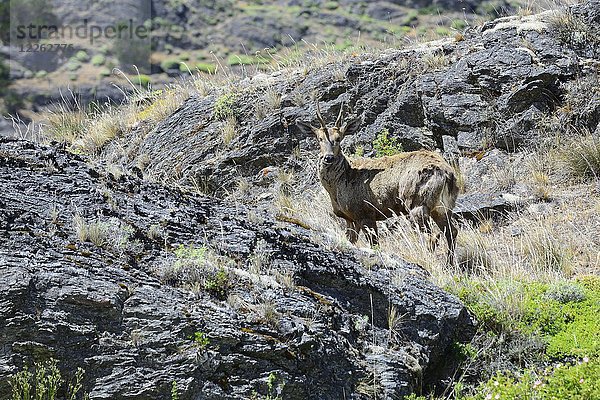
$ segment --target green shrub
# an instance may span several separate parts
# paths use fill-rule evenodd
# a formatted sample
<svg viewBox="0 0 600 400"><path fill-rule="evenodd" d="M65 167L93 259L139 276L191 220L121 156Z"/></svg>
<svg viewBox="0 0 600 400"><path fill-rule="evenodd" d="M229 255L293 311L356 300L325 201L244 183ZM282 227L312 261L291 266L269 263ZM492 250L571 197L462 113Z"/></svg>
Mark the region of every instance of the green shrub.
<svg viewBox="0 0 600 400"><path fill-rule="evenodd" d="M253 56L246 55L242 54L243 55L230 55L227 59L227 64L231 66L242 65L249 65L253 64L255 60Z"/></svg>
<svg viewBox="0 0 600 400"><path fill-rule="evenodd" d="M237 97L235 93L227 93L220 96L216 101L214 107L214 117L219 120L224 120L228 118L237 117L237 112L235 108L234 108Z"/></svg>
<svg viewBox="0 0 600 400"><path fill-rule="evenodd" d="M207 334L203 332L199 331L195 332L194 331L193 340L195 345L199 348L203 350L204 349L210 344L210 341Z"/></svg>
<svg viewBox="0 0 600 400"><path fill-rule="evenodd" d="M377 136L373 143L373 147L376 152L376 157L389 156L404 152L401 145L396 137L389 137L389 132L387 129L383 129Z"/></svg>
<svg viewBox="0 0 600 400"><path fill-rule="evenodd" d="M38 78L45 78L47 75L47 71L43 70L42 70L35 72L35 77Z"/></svg>
<svg viewBox="0 0 600 400"><path fill-rule="evenodd" d="M180 65L180 64L179 60L172 59L168 59L163 61L162 61L160 65L161 69L165 72L167 72L171 70L175 70L179 69Z"/></svg>
<svg viewBox="0 0 600 400"><path fill-rule="evenodd" d="M453 20L450 27L456 30L462 30L467 27L467 23L465 20L458 19L454 20Z"/></svg>
<svg viewBox="0 0 600 400"><path fill-rule="evenodd" d="M81 68L81 63L78 59L74 58L70 58L66 65L68 71L75 71L80 68Z"/></svg>
<svg viewBox="0 0 600 400"><path fill-rule="evenodd" d="M440 36L446 36L450 35L450 31L449 29L445 27L440 26L435 28L435 33Z"/></svg>
<svg viewBox="0 0 600 400"><path fill-rule="evenodd" d="M230 288L230 280L229 273L221 266L216 273L210 276L205 279L204 288L210 293L221 300L226 298Z"/></svg>
<svg viewBox="0 0 600 400"><path fill-rule="evenodd" d="M145 89L147 89L151 84L151 80L150 76L143 74L139 74L132 77L131 80L136 86L140 86Z"/></svg>
<svg viewBox="0 0 600 400"><path fill-rule="evenodd" d="M461 281L453 288L448 289L460 298L481 323L488 329L496 331L517 331L542 338L547 345L546 355L558 358L573 356L600 356L600 277L585 277L576 282L565 282L551 285L538 283L508 282L497 281L492 289L488 284L468 279Z"/></svg>
<svg viewBox="0 0 600 400"><path fill-rule="evenodd" d="M194 67L195 69L201 72L212 74L216 73L217 67L215 64L200 62L201 63L196 63Z"/></svg>
<svg viewBox="0 0 600 400"><path fill-rule="evenodd" d="M177 383L174 379L172 382L171 389L171 400L179 400L179 394L178 390Z"/></svg>
<svg viewBox="0 0 600 400"><path fill-rule="evenodd" d="M410 10L403 19L402 23L400 24L406 26L410 26L412 25L417 21L418 17L419 14L417 10Z"/></svg>
<svg viewBox="0 0 600 400"><path fill-rule="evenodd" d="M106 77L111 75L112 73L110 69L108 68L103 68L99 73L100 76L102 77Z"/></svg>
<svg viewBox="0 0 600 400"><path fill-rule="evenodd" d="M83 63L89 60L89 57L86 51L82 50L81 50L76 53L75 58L79 61Z"/></svg>
<svg viewBox="0 0 600 400"><path fill-rule="evenodd" d="M586 357L583 361L573 364L566 364L547 369L542 375L531 371L526 371L521 377L515 377L500 373L479 387L476 395L466 397L465 400L503 399L538 400L584 400L600 398L600 362L598 358L590 359Z"/></svg>
<svg viewBox="0 0 600 400"><path fill-rule="evenodd" d="M203 290L223 301L226 298L232 285L230 274L226 268L221 264L222 258L210 251L205 247L186 246L180 245L175 251L176 260L171 264L165 266L157 271L159 276L164 282L177 286L186 286L196 292Z"/></svg>
<svg viewBox="0 0 600 400"><path fill-rule="evenodd" d="M216 72L217 67L213 64L207 63L202 62L194 64L189 64L182 62L179 66L180 72L184 73L188 73L196 71L212 74Z"/></svg>
<svg viewBox="0 0 600 400"><path fill-rule="evenodd" d="M177 263L181 263L187 260L192 260L199 263L203 263L205 259L205 255L207 250L207 248L203 246L202 247L188 246L187 247L181 244L180 244L174 252L177 259Z"/></svg>
<svg viewBox="0 0 600 400"><path fill-rule="evenodd" d="M101 54L96 54L98 55L94 55L91 60L92 65L97 66L101 66L105 63L106 59L106 57L105 56Z"/></svg>

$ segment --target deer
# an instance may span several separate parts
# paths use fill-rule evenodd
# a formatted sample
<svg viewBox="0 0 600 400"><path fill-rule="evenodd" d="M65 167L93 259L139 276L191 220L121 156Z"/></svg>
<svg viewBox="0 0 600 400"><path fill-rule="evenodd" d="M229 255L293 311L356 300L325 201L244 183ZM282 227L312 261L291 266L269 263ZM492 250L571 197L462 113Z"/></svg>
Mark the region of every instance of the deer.
<svg viewBox="0 0 600 400"><path fill-rule="evenodd" d="M421 150L374 158L349 159L343 153L340 145L343 138L360 130L362 122L358 117L347 122L343 116L343 103L333 127L328 127L317 101L316 114L320 126L313 126L310 122L296 120L297 127L306 134L313 133L317 137L320 149L319 166L319 175L321 183L329 195L334 215L346 221L346 238L355 246L360 233L363 230L371 247L378 245L377 221L382 221L397 215L406 215L419 231L429 235L429 250L434 251L440 234L432 235L432 219L444 235L448 246L448 263L454 263L455 239L458 231L452 221L453 211L459 191L454 169L435 151Z"/></svg>

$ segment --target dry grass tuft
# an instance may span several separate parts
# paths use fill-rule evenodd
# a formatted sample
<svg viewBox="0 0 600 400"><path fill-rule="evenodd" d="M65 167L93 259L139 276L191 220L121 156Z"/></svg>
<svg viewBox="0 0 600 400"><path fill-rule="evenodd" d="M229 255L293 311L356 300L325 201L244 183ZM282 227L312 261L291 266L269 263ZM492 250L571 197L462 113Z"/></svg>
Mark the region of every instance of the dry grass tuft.
<svg viewBox="0 0 600 400"><path fill-rule="evenodd" d="M549 272L552 274L554 272L567 276L571 275L574 269L574 260L573 253L569 246L562 240L557 237L548 229L542 227L526 235L521 242L522 250L529 265L536 271Z"/></svg>
<svg viewBox="0 0 600 400"><path fill-rule="evenodd" d="M83 110L78 109L74 110L70 110L61 105L57 111L50 112L47 118L48 124L48 128L45 133L53 140L68 144L73 143L76 139L80 137L85 128L87 116Z"/></svg>
<svg viewBox="0 0 600 400"><path fill-rule="evenodd" d="M73 225L77 238L82 242L90 242L99 247L103 246L107 243L109 235L109 228L106 224L99 221L86 221L80 214L76 214L73 219Z"/></svg>
<svg viewBox="0 0 600 400"><path fill-rule="evenodd" d="M591 178L596 180L600 179L600 137L589 133L568 139L564 145L557 150L557 157L559 162L569 174L573 178L577 180L586 180Z"/></svg>
<svg viewBox="0 0 600 400"><path fill-rule="evenodd" d="M564 43L572 47L583 47L589 44L596 43L600 43L600 37L596 31L584 21L572 14L568 9L555 11L549 22L550 27Z"/></svg>
<svg viewBox="0 0 600 400"><path fill-rule="evenodd" d="M86 128L84 132L76 139L72 141L71 148L75 150L88 154L92 154L96 153L102 149L104 145L121 134L124 128L118 112L113 109L109 109L104 113L94 118L87 121Z"/></svg>
<svg viewBox="0 0 600 400"><path fill-rule="evenodd" d="M235 117L229 116L223 123L220 129L221 137L225 145L229 145L238 135L237 126L237 121Z"/></svg>

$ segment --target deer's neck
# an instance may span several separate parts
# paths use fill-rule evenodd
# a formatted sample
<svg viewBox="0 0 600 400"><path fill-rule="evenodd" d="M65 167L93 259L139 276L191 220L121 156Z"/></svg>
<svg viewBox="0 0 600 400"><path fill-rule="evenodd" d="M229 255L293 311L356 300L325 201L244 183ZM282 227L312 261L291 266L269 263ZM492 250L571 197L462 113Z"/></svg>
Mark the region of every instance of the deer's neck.
<svg viewBox="0 0 600 400"><path fill-rule="evenodd" d="M326 190L330 192L343 180L348 178L351 167L349 162L343 154L340 154L332 164L326 164L322 162L320 164L320 178L322 183Z"/></svg>

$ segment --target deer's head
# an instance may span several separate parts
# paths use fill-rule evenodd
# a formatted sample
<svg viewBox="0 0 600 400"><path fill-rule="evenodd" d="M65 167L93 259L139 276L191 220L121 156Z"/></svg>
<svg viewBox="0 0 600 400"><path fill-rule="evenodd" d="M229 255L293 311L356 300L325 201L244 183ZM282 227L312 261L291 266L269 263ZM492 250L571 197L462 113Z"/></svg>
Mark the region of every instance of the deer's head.
<svg viewBox="0 0 600 400"><path fill-rule="evenodd" d="M308 132L312 131L316 136L319 142L322 162L327 165L333 164L339 157L343 157L341 150L340 144L343 138L347 135L355 133L360 128L361 122L358 118L352 120L344 124L343 111L343 103L340 107L340 110L334 126L328 127L320 111L319 103L317 101L317 118L320 124L319 128L310 123L303 121L296 121L297 126L304 132Z"/></svg>

